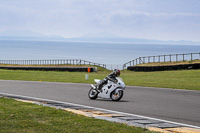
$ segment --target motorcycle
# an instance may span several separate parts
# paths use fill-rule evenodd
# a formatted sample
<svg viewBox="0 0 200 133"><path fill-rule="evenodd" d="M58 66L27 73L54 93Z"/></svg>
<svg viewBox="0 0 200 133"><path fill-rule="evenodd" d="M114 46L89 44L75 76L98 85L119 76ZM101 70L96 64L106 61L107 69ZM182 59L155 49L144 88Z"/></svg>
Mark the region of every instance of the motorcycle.
<svg viewBox="0 0 200 133"><path fill-rule="evenodd" d="M95 85L91 84L91 88L88 94L88 97L93 100L98 99L96 98L101 98L112 99L114 101L118 101L123 97L123 93L125 89L125 84L122 79L123 78L116 77L117 81L118 82L115 82L108 80L107 84L106 84L102 87L100 91L98 90L97 89L97 85ZM100 84L102 81L98 79L94 79L94 81L98 84Z"/></svg>

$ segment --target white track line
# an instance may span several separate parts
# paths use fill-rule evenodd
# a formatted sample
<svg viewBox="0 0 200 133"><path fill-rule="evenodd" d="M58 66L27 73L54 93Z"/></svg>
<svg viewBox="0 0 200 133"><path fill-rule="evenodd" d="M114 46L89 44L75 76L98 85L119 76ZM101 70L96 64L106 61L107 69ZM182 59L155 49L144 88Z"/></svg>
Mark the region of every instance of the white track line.
<svg viewBox="0 0 200 133"><path fill-rule="evenodd" d="M147 119L155 120L164 122L174 124L188 127L200 129L200 127L186 124L175 122L170 121L166 120L159 119L150 117L143 116L134 114L127 113L116 111L110 110L99 108L88 106L77 104L65 102L53 100L40 98L33 97L27 96L18 95L14 94L2 93L0 93L0 95L11 96L13 96L25 98L33 99L41 101L44 101L57 102L65 104L69 104L75 106L80 106L86 108L92 108L103 111L114 113L126 115L133 116L135 116Z"/></svg>

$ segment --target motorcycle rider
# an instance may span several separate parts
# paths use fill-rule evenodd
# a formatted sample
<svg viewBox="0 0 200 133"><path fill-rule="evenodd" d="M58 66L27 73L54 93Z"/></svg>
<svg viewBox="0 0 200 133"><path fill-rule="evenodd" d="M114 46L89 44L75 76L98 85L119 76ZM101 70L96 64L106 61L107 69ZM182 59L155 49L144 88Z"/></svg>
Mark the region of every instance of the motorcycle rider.
<svg viewBox="0 0 200 133"><path fill-rule="evenodd" d="M97 89L98 91L102 91L101 90L104 84L107 84L108 79L109 80L113 82L117 82L116 76L117 77L121 76L120 75L120 70L118 69L114 69L112 73L111 73L106 77L102 80L100 84L98 84Z"/></svg>

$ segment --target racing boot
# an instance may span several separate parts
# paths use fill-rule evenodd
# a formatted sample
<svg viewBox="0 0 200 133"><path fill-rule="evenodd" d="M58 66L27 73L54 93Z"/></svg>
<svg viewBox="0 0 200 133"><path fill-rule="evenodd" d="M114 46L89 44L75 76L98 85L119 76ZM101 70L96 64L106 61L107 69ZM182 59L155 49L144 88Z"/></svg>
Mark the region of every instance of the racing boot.
<svg viewBox="0 0 200 133"><path fill-rule="evenodd" d="M96 88L96 89L99 93L102 92L102 89L101 89L103 85L102 83L100 84L98 84Z"/></svg>

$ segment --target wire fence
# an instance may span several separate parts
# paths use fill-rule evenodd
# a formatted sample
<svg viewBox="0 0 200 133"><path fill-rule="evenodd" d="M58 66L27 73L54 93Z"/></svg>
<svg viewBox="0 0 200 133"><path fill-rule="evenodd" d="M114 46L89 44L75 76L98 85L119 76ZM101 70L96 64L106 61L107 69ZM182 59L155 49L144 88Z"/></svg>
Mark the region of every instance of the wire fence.
<svg viewBox="0 0 200 133"><path fill-rule="evenodd" d="M106 68L106 65L104 64L95 63L88 61L77 59L57 59L53 60L53 59L51 60L0 60L0 64L18 65L90 65L99 66L105 68Z"/></svg>
<svg viewBox="0 0 200 133"><path fill-rule="evenodd" d="M189 53L185 54L178 54L162 55L152 56L140 57L134 60L128 62L123 65L123 69L125 69L129 66L132 66L140 64L148 63L163 62L172 62L185 61L196 60L200 60L200 53Z"/></svg>

